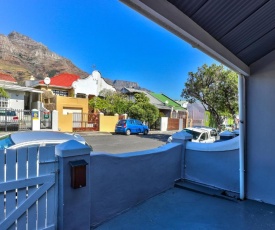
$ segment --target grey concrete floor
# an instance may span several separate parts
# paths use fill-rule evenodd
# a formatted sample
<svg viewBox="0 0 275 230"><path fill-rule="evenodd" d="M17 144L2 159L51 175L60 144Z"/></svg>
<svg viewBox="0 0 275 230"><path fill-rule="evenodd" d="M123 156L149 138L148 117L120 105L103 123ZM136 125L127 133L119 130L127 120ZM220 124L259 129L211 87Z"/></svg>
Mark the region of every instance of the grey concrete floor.
<svg viewBox="0 0 275 230"><path fill-rule="evenodd" d="M234 200L229 200L182 189L180 188L173 188L160 194L108 221L97 227L96 230L147 230L164 229L209 230L230 230L234 229L247 230L275 230L275 206L249 200L242 201Z"/></svg>

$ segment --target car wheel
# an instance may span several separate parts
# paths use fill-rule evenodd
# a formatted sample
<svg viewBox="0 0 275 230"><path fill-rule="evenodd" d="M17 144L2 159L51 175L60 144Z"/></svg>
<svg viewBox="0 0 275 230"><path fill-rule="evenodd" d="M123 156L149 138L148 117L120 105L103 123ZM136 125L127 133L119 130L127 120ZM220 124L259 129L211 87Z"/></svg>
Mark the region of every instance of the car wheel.
<svg viewBox="0 0 275 230"><path fill-rule="evenodd" d="M143 133L145 135L149 134L148 133L148 130L146 128Z"/></svg>
<svg viewBox="0 0 275 230"><path fill-rule="evenodd" d="M131 130L129 129L126 130L126 135L130 135L131 134Z"/></svg>

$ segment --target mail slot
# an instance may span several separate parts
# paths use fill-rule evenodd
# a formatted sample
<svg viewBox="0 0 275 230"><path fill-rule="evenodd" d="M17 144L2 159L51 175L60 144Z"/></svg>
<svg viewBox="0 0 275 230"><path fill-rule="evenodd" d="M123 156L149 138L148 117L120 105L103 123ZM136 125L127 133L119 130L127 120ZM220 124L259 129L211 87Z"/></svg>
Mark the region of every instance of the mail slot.
<svg viewBox="0 0 275 230"><path fill-rule="evenodd" d="M84 160L79 160L75 161L71 161L69 162L71 169L71 187L75 189L76 189L87 186L86 185L86 165L88 165L88 163Z"/></svg>

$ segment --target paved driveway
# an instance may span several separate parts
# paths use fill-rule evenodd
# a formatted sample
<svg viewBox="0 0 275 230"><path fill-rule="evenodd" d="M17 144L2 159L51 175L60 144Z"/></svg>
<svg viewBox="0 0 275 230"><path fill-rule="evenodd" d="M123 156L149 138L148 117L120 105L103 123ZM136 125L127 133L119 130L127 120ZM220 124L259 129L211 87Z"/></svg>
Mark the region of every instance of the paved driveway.
<svg viewBox="0 0 275 230"><path fill-rule="evenodd" d="M173 132L166 132L162 133L154 133L147 135L132 135L128 136L124 135L111 135L113 134L105 135L96 135L90 134L80 133L90 145L92 145L95 152L118 153L122 153L136 151L146 150L156 148L165 144L167 139L171 134Z"/></svg>

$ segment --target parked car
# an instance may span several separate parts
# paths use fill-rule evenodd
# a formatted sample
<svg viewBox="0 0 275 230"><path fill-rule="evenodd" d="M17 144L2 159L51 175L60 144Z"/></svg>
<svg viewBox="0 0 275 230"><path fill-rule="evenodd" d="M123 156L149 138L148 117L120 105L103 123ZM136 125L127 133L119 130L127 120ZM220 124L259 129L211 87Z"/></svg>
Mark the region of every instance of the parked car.
<svg viewBox="0 0 275 230"><path fill-rule="evenodd" d="M234 125L222 125L222 130L227 130L232 132L234 129Z"/></svg>
<svg viewBox="0 0 275 230"><path fill-rule="evenodd" d="M0 130L6 131L18 131L19 129L19 121L18 116L15 110L9 109L0 109Z"/></svg>
<svg viewBox="0 0 275 230"><path fill-rule="evenodd" d="M190 128L186 128L182 130L192 135L192 142L209 143L213 143L216 139L218 135L218 133L216 129L215 128L205 127L197 128L194 127ZM172 141L172 136L170 136L167 141L167 143L173 142Z"/></svg>
<svg viewBox="0 0 275 230"><path fill-rule="evenodd" d="M122 119L124 120L119 120L117 124L116 123L115 132L116 134L120 133L124 134L129 135L133 133L142 133L145 135L147 135L149 133L149 129L148 126L143 124L140 120L134 119Z"/></svg>
<svg viewBox="0 0 275 230"><path fill-rule="evenodd" d="M88 144L86 142L84 138L78 134L74 134L54 131L27 131L23 132L18 132L4 135L0 137L0 148L1 150L6 149L16 149L24 147L33 147L38 146L36 147L45 146L54 146L58 144L60 144L69 140L75 140L83 144L89 146L92 151L92 147Z"/></svg>

